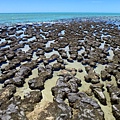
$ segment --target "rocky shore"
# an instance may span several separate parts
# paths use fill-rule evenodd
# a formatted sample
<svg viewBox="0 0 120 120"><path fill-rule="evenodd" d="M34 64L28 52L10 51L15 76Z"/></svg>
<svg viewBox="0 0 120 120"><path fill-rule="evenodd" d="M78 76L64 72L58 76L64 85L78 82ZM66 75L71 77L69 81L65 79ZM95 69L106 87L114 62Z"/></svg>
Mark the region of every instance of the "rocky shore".
<svg viewBox="0 0 120 120"><path fill-rule="evenodd" d="M120 118L120 32L119 25L117 25L99 21L100 22L90 21L73 21L69 22L63 22L35 24L30 24L9 26L5 26L0 28L0 120L119 120Z"/></svg>

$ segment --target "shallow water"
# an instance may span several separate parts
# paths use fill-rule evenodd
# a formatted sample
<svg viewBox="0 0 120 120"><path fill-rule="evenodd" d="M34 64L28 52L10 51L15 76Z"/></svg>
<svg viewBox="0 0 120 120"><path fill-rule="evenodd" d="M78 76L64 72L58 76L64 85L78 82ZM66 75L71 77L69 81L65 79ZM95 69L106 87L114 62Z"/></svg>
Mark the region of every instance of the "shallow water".
<svg viewBox="0 0 120 120"><path fill-rule="evenodd" d="M47 101L47 103L52 102L53 102L53 96L51 90L51 88L55 86L56 84L56 82L59 77L58 75L57 77L57 72L55 71L53 75L53 78L47 80L44 85L45 89L43 90L42 91L43 98L41 102L40 101L39 105L43 105L44 103L44 106Z"/></svg>
<svg viewBox="0 0 120 120"><path fill-rule="evenodd" d="M81 54L85 52L85 49L82 45L82 49L78 51L78 54L81 55L83 55Z"/></svg>
<svg viewBox="0 0 120 120"><path fill-rule="evenodd" d="M32 58L32 60L36 60L38 57L37 55L36 57L36 52L34 52Z"/></svg>
<svg viewBox="0 0 120 120"><path fill-rule="evenodd" d="M114 55L113 50L110 49L109 52L109 56L106 57L111 60L112 60L112 59Z"/></svg>
<svg viewBox="0 0 120 120"><path fill-rule="evenodd" d="M114 116L112 114L112 106L111 105L109 93L107 92L106 85L110 83L111 83L115 86L117 86L116 81L114 76L111 77L112 80L110 81L104 81L100 80L100 83L104 84L104 93L106 97L107 103L107 105L106 106L101 104L94 96L93 99L97 100L97 101L101 107L101 108L105 114L104 113L105 117L105 120L115 120ZM104 70L106 65L104 65L98 64L96 69L95 70L96 73L100 74L101 70Z"/></svg>
<svg viewBox="0 0 120 120"><path fill-rule="evenodd" d="M52 52L46 53L45 54L46 58L50 58L53 54L55 54L59 55L58 51L53 50Z"/></svg>
<svg viewBox="0 0 120 120"><path fill-rule="evenodd" d="M101 70L104 70L106 68L104 67L108 65L105 65L97 64L97 67L93 70L97 73L100 74Z"/></svg>
<svg viewBox="0 0 120 120"><path fill-rule="evenodd" d="M46 44L46 47L50 47L51 42L52 43L54 43L55 40L50 40L52 41L48 41Z"/></svg>
<svg viewBox="0 0 120 120"><path fill-rule="evenodd" d="M104 43L100 43L102 44L99 46L99 48L104 49L105 42Z"/></svg>
<svg viewBox="0 0 120 120"><path fill-rule="evenodd" d="M1 43L7 41L4 39L0 39L0 45Z"/></svg>
<svg viewBox="0 0 120 120"><path fill-rule="evenodd" d="M0 84L0 89L2 89L3 85L4 84Z"/></svg>
<svg viewBox="0 0 120 120"><path fill-rule="evenodd" d="M27 52L29 49L30 51L30 49L29 45L25 44L24 48L20 48L22 51Z"/></svg>
<svg viewBox="0 0 120 120"><path fill-rule="evenodd" d="M33 37L26 40L29 42L32 41L36 39L37 38Z"/></svg>

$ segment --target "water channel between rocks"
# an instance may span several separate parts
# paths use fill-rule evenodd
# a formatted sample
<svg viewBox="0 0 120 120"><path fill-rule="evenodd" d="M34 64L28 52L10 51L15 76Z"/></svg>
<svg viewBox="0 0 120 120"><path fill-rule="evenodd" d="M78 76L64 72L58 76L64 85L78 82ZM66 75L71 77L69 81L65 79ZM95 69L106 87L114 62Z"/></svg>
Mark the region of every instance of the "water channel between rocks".
<svg viewBox="0 0 120 120"><path fill-rule="evenodd" d="M45 89L43 91L42 89L42 94L43 98L40 103L37 104L34 111L33 110L33 114L38 114L39 114L40 111L47 107L47 105L51 102L53 102L53 98L51 90L51 88L55 86L56 84L56 82L59 77L58 75L59 71L55 71L53 75L53 78L47 80L44 85ZM86 74L85 68L80 62L74 61L74 63L68 63L66 66L66 68L76 68L78 70L80 68L84 71L81 73L77 72L76 77L80 79L81 79L82 83L82 85L83 86L79 87L79 91L82 92L91 93L91 89L89 88L90 84L91 83L86 83L84 79L84 77L87 73ZM92 94L91 98L95 99L99 104L101 107L101 108L105 114L105 120L115 120L115 119L112 114L111 104L110 102L110 98L108 93L106 89L104 86L105 90L104 93L106 97L107 101L107 105L105 106L100 103ZM29 80L38 76L38 72L37 68L32 71L32 75L28 77L25 81L24 87L20 88L17 88L17 91L15 95L20 95L23 100L24 95L30 91L31 91L31 90L28 85L28 82ZM95 73L100 73L100 71L105 69L105 65L102 65L98 64L95 70L97 72ZM108 82L103 82L101 79L101 83L103 83L105 87L107 83L111 83L115 85L116 86L115 78L112 75L112 81ZM33 115L32 114L31 112L30 114L27 115L29 116ZM36 117L38 116L34 116L34 118ZM67 62L66 60L65 62Z"/></svg>
<svg viewBox="0 0 120 120"><path fill-rule="evenodd" d="M68 60L64 60L65 64L66 63L65 67L68 68L74 68L78 70L79 68L83 70L83 72L77 72L76 77L80 79L81 79L81 84L83 84L79 87L79 91L82 92L84 92L88 94L92 98L97 101L104 113L105 120L115 120L115 119L112 113L112 107L109 94L107 91L106 87L107 83L111 83L115 86L117 86L116 81L114 76L111 77L111 81L102 81L100 78L100 83L104 84L104 93L107 101L107 105L102 105L99 101L94 95L90 95L92 91L91 91L90 87L91 83L89 83L85 82L84 76L88 74L86 73L85 69L85 66L80 63L82 62L77 62L76 60L72 63L66 61ZM42 91L42 98L41 102L37 103L38 104L34 107L34 111L30 113L27 114L27 117L30 118L31 116L34 118L31 119L37 120L37 118L38 114L46 108L49 104L49 103L53 102L53 96L51 90L51 88L55 86L58 78L59 78L58 73L59 75L60 71L54 71L53 76L51 79L47 79L44 84L44 88ZM36 68L32 70L32 74L27 78L25 79L25 83L23 87L17 87L16 90L15 96L21 96L21 99L24 99L24 95L32 91L29 87L28 82L30 80L34 78L38 77L38 68ZM97 67L93 70L97 73L100 74L102 69L103 71L107 65L102 65L97 63ZM55 54L59 55L59 53L58 52L53 50L53 52L47 53L45 53L46 58L48 58L52 55ZM110 49L109 52L109 56L106 57L110 60L112 60L112 59L114 55L112 49ZM25 52L29 50L31 50L30 49L29 45L25 44L24 48L20 48L21 50ZM61 48L67 52L67 56L70 57L69 52L68 54L69 48L69 46L64 47L66 48ZM38 57L37 55L36 57L36 52L33 52L33 55L32 60L36 60ZM50 47L50 44L55 42L53 41L49 41L46 45L46 47ZM79 53L81 55L85 50L83 46L82 49L83 50L78 51L78 55ZM1 68L3 68L8 65L8 62L1 66ZM34 37L28 40L29 42L35 39ZM0 84L0 89L2 89L3 84ZM39 66L44 66L43 63L40 63ZM101 44L101 48L103 47L104 49L104 44ZM49 63L52 65L57 61L53 61L55 62ZM64 35L64 31L62 31L61 34ZM2 74L0 68L0 75ZM19 67L15 69L19 70ZM36 114L35 115L37 116L32 116L32 115ZM26 62L22 63L20 64L26 64L24 63ZM4 40L2 41L3 43L4 41ZM52 120L52 118L50 119ZM1 40L0 42L1 43ZM67 100L66 101L67 103Z"/></svg>
<svg viewBox="0 0 120 120"><path fill-rule="evenodd" d="M28 114L28 117L32 115L33 114L39 114L39 112L45 108L50 102L53 102L53 96L51 90L51 88L55 86L56 84L57 79L59 78L58 73L61 71L55 71L52 78L47 80L44 84L44 90L42 90L42 94L43 98L40 103L39 103L35 106L35 110L32 113ZM75 61L72 63L67 62L67 60L64 60L65 63L67 63L66 68L76 68L78 70L80 68L84 71L81 73L77 72L76 77L80 79L81 79L82 86L80 88L79 86L79 91L82 92L91 93L90 84L91 83L86 83L84 79L84 76L88 74L86 73L85 69L85 66L83 65L79 62ZM106 87L103 88L105 89L104 93L106 97L107 101L107 105L105 106L100 103L92 94L91 98L95 99L99 104L104 113L105 117L105 120L115 120L115 119L112 114L112 110L111 105L110 98L108 93ZM31 79L38 77L38 69L36 68L32 70L32 75L29 76L25 81L25 82L24 86L20 88L19 86L16 91L15 96L20 95L23 100L25 94L30 93L28 92L33 91L29 88L28 81ZM99 74L100 74L101 70L103 70L105 69L105 65L98 64L96 68L95 67L95 72ZM115 78L112 75L112 81L108 82L103 82L101 79L101 83L103 83L105 87L106 85L106 83L111 83L115 85L116 86ZM45 53L46 57L50 57L53 53L58 54L58 52L54 51L50 53ZM25 51L29 50L29 46L25 46L24 48L20 48L24 51ZM110 49L110 54L109 59L112 59L113 55L112 49L111 51ZM34 52L33 56L33 60L37 59L39 57L37 57ZM80 54L85 50L82 50L78 53ZM0 84L0 88L2 88L2 84ZM43 64L40 64L40 66L43 66ZM5 67L6 65L6 64L2 66ZM53 65L51 64L56 63L54 62L50 64ZM35 119L36 116L34 116L34 120ZM67 46L66 49L68 50ZM18 68L19 70L19 67Z"/></svg>

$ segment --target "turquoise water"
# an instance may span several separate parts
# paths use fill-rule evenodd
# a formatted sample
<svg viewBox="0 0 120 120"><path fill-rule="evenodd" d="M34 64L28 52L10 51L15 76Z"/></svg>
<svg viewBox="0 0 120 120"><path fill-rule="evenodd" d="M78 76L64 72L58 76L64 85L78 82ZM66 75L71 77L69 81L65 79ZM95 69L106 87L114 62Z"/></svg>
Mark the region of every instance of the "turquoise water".
<svg viewBox="0 0 120 120"><path fill-rule="evenodd" d="M109 19L116 20L120 20L120 13L0 13L0 25L7 25L19 23L31 23L46 22L61 20L61 19L64 20L62 19L81 18L87 18L102 19L108 20Z"/></svg>

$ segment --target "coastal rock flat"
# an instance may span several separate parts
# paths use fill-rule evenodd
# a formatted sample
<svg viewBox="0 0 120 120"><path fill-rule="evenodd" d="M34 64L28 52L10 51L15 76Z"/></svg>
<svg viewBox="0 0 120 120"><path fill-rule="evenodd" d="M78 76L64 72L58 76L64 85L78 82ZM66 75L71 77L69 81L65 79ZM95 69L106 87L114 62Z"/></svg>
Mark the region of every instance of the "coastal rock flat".
<svg viewBox="0 0 120 120"><path fill-rule="evenodd" d="M37 24L30 24L7 26L0 27L0 119L3 120L28 120L49 120L110 120L116 120L120 118L120 48L120 32L119 25L113 24L103 21L88 20L73 20L62 22L45 23Z"/></svg>

